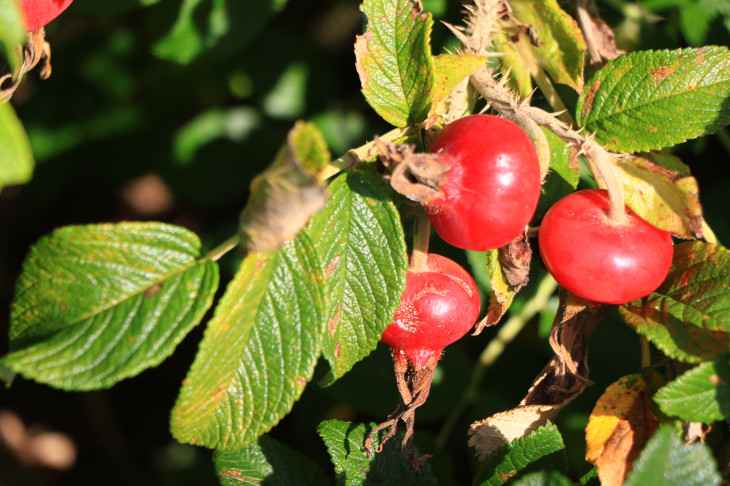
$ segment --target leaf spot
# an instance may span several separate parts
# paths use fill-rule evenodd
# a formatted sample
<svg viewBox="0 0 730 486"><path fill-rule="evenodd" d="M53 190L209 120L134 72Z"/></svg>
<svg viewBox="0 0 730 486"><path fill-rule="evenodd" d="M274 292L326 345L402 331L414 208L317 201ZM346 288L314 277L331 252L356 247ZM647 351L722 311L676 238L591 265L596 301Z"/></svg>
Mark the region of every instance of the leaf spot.
<svg viewBox="0 0 730 486"><path fill-rule="evenodd" d="M262 484L262 479L246 476L244 476L242 471L237 470L233 469L227 469L219 472L219 477L226 479L234 479L238 481L251 483L258 484Z"/></svg>
<svg viewBox="0 0 730 486"><path fill-rule="evenodd" d="M161 283L159 283L149 287L144 291L143 295L148 298L153 296L159 292L162 288L163 287Z"/></svg>
<svg viewBox="0 0 730 486"><path fill-rule="evenodd" d="M342 255L338 255L332 259L329 263L325 270L325 274L327 278L331 278L338 265L342 258Z"/></svg>
<svg viewBox="0 0 730 486"><path fill-rule="evenodd" d="M343 302L339 302L338 309L336 313L329 322L327 327L329 333L331 337L334 337L337 327L337 325L341 317L343 306Z"/></svg>
<svg viewBox="0 0 730 486"><path fill-rule="evenodd" d="M669 66L661 66L651 71L651 76L655 79L658 84L663 81L675 71L675 69Z"/></svg>
<svg viewBox="0 0 730 486"><path fill-rule="evenodd" d="M296 381L295 379L297 385L303 388L307 385L307 381L305 378L301 377L297 377Z"/></svg>
<svg viewBox="0 0 730 486"><path fill-rule="evenodd" d="M711 376L710 377L710 382L715 386L727 386L727 382L717 375L713 375Z"/></svg>

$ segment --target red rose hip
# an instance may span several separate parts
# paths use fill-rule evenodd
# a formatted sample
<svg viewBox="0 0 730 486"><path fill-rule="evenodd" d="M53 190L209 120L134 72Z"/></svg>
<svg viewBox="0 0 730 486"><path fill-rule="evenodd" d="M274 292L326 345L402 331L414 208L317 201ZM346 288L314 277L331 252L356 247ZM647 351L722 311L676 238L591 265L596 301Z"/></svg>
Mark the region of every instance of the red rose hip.
<svg viewBox="0 0 730 486"><path fill-rule="evenodd" d="M406 280L406 289L402 295L400 305L395 313L393 323L388 326L382 336L381 340L402 353L417 369L423 368L430 359L437 361L443 349L463 336L473 327L479 315L481 303L477 287L469 273L452 260L436 254L428 254L425 271L408 270Z"/></svg>
<svg viewBox="0 0 730 486"><path fill-rule="evenodd" d="M508 243L522 233L535 211L540 194L541 182L539 160L531 140L519 126L506 119L490 115L471 115L455 121L442 130L428 149L430 153L437 154L441 162L449 168L440 187L441 194L424 205L435 230L447 243L460 248L481 251L498 248Z"/></svg>
<svg viewBox="0 0 730 486"><path fill-rule="evenodd" d="M658 288L667 276L671 266L673 254L673 242L670 234L651 225L626 207L626 221L616 223L609 220L609 198L606 190L591 189L576 192L561 199L548 210L541 224L539 234L539 250L544 263L557 282L566 289L588 300L611 304L622 304L646 296Z"/></svg>
<svg viewBox="0 0 730 486"><path fill-rule="evenodd" d="M19 4L25 20L25 26L27 31L34 31L44 26L53 20L69 6L73 0L19 0Z"/></svg>

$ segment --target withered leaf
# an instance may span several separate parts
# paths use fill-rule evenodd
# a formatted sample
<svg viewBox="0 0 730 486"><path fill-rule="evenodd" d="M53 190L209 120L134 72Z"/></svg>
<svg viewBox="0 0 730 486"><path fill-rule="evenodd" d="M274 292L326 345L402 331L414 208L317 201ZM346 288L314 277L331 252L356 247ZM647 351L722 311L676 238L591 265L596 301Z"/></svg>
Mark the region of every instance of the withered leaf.
<svg viewBox="0 0 730 486"><path fill-rule="evenodd" d="M478 456L481 461L498 448L508 442L521 437L556 417L560 410L581 393L590 382L588 379L587 352L588 339L593 329L605 312L606 306L592 304L562 289L560 296L560 304L551 333L551 343L556 354L533 382L527 394L517 407L471 424L469 432L469 445L475 447Z"/></svg>
<svg viewBox="0 0 730 486"><path fill-rule="evenodd" d="M240 217L239 235L241 247L244 253L276 251L297 235L315 213L325 206L328 198L327 192L320 174L329 163L330 155L323 137L316 127L311 123L297 122L288 135L286 144L281 148L275 160L265 171L254 178L250 187L251 194L249 200Z"/></svg>
<svg viewBox="0 0 730 486"><path fill-rule="evenodd" d="M659 424L650 410L651 400L647 383L638 375L629 375L610 385L597 402L591 414L586 431L586 460L596 465L601 484L605 486L621 486L633 463Z"/></svg>
<svg viewBox="0 0 730 486"><path fill-rule="evenodd" d="M497 324L509 308L516 294L528 281L532 252L526 234L524 232L508 244L501 248L488 251L488 267L492 291L489 297L489 303L486 316L477 324L474 335L481 333L484 328Z"/></svg>

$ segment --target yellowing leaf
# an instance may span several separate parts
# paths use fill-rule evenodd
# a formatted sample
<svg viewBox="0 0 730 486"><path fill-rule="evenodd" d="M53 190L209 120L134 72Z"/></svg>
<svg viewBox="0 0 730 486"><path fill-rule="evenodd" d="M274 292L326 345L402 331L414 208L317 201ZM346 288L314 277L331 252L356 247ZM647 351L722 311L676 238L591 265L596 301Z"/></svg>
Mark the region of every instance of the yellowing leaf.
<svg viewBox="0 0 730 486"><path fill-rule="evenodd" d="M468 53L461 54L446 54L438 56L434 58L435 77L433 86L431 92L431 97L433 101L428 117L430 125L434 122L437 116L443 114L447 107L447 99L454 89L466 78L484 66L487 61L487 57L479 56ZM466 113L468 107L464 106L462 115Z"/></svg>
<svg viewBox="0 0 730 486"><path fill-rule="evenodd" d="M596 465L602 486L620 486L631 469L631 465L657 426L656 420L648 409L649 399L646 394L647 384L639 375L629 375L610 385L597 402L591 414L586 431L586 460Z"/></svg>
<svg viewBox="0 0 730 486"><path fill-rule="evenodd" d="M698 184L694 177L669 170L653 163L644 158L627 156L614 158L623 187L626 204L640 216L655 226L681 238L693 239L702 237L702 210L698 195Z"/></svg>

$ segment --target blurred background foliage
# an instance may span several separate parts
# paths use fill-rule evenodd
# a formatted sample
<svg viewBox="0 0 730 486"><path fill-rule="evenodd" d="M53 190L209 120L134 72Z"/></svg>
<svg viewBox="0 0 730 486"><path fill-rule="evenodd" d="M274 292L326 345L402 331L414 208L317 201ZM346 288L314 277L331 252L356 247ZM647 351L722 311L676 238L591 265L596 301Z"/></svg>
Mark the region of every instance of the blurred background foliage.
<svg viewBox="0 0 730 486"><path fill-rule="evenodd" d="M37 166L32 182L0 192L0 298L7 310L26 249L41 236L62 225L134 219L166 221L193 229L210 249L235 232L239 212L247 200L249 180L269 163L295 119L312 120L323 132L335 157L390 128L365 104L354 67L353 42L364 26L358 0L78 0L46 30L53 52L54 75L42 82L31 71L12 101L28 132ZM208 451L175 443L168 432L168 415L203 331L201 325L163 365L105 391L68 394L21 379L0 392L0 482L2 486L110 484L115 485L217 485ZM464 339L448 348L440 365L428 403L418 411L416 441L421 450L435 454L431 462L442 484L470 484L477 463L465 440L469 423L516 405L551 355L546 337L557 305L557 297L530 323L487 372L473 404L445 432L441 427L468 386L476 360L497 329ZM318 460L328 472L332 467L314 427L325 418L365 421L381 421L398 403L388 349L380 348L329 389L310 384L291 414L274 429L271 435ZM730 43L730 2L707 0L598 1L599 14L616 30L619 47L628 51ZM574 475L586 472L583 431L594 402L607 385L640 367L638 338L612 313L595 330L590 351L591 377L596 384L563 411L557 423L567 442ZM726 129L711 137L686 143L672 151L688 163L699 180L707 219L722 243L730 242L727 195L730 132ZM74 464L62 470L39 466L7 441L37 436L45 430L61 432L77 454ZM423 0L436 19L459 23L462 9L457 1ZM456 45L447 28L437 22L432 40L435 54ZM433 249L468 265L467 256L434 238ZM231 254L222 261L223 279L232 276L238 258ZM6 350L7 311L1 316L0 353ZM517 312L534 291L535 284L522 291L512 311ZM8 415L23 423L24 430L8 426ZM576 94L560 89L569 106ZM545 271L536 263L533 282Z"/></svg>

